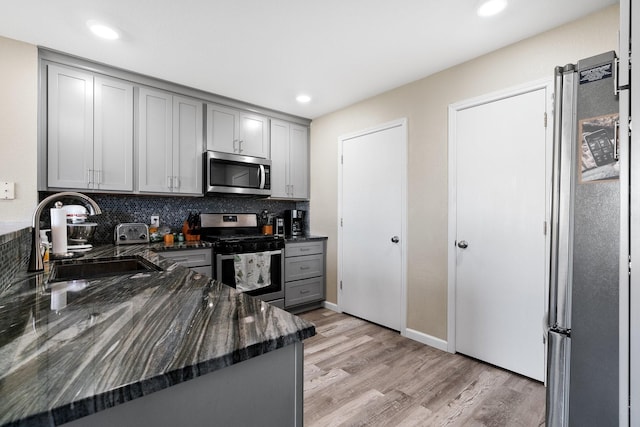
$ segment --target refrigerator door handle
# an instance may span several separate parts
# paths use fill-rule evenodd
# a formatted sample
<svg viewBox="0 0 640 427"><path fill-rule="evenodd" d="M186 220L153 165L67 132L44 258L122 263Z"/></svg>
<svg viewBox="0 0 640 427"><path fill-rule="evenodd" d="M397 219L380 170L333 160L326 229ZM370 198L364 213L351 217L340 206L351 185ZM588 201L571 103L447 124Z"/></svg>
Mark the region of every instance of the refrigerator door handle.
<svg viewBox="0 0 640 427"><path fill-rule="evenodd" d="M615 160L619 160L619 135L620 121L616 120L614 124L614 128L613 147L613 152L614 158Z"/></svg>

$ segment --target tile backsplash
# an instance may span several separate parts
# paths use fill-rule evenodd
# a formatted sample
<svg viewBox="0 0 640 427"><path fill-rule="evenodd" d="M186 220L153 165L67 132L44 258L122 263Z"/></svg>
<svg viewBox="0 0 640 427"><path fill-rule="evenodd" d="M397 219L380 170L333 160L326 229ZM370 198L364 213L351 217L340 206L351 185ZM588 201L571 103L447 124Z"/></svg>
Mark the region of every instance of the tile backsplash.
<svg viewBox="0 0 640 427"><path fill-rule="evenodd" d="M309 202L283 201L279 200L225 197L197 197L126 195L100 194L89 194L97 203L104 213L90 218L90 221L98 224L94 238L94 243L111 243L113 239L113 231L116 225L120 223L134 222L149 224L151 215L159 215L161 226L166 225L175 230L181 229L183 223L187 218L190 212L213 213L260 213L264 210L277 215L282 215L286 209L301 209L309 211ZM44 227L48 228L48 210L44 209L42 221ZM40 200L47 196L53 193L40 193ZM308 220L306 226L308 232Z"/></svg>

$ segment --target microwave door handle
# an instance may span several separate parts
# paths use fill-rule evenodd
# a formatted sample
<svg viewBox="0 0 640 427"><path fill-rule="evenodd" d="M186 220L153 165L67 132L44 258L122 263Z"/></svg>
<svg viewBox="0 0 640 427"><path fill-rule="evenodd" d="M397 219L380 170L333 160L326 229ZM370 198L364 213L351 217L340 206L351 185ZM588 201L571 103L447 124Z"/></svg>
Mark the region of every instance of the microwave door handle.
<svg viewBox="0 0 640 427"><path fill-rule="evenodd" d="M266 178L265 169L264 165L259 165L259 184L260 182L259 188L264 190Z"/></svg>

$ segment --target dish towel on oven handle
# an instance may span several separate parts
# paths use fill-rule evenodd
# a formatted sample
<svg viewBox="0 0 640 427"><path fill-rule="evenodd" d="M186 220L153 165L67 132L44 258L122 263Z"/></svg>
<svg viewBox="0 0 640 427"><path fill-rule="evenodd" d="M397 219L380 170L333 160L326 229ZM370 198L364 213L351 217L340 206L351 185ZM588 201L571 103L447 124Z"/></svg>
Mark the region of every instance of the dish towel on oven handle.
<svg viewBox="0 0 640 427"><path fill-rule="evenodd" d="M235 254L234 259L235 279L236 289L243 292L249 291L265 287L271 285L271 261L272 251L266 251L264 252L242 254Z"/></svg>

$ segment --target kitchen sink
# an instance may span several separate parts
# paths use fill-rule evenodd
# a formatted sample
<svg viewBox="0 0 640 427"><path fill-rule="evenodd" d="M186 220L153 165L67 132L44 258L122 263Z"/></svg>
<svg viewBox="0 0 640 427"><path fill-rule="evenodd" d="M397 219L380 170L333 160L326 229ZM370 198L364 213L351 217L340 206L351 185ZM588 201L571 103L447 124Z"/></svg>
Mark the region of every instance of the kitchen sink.
<svg viewBox="0 0 640 427"><path fill-rule="evenodd" d="M156 265L139 256L124 256L120 257L96 258L92 259L54 262L49 277L48 282L56 282L85 279L89 280L95 278L124 275L132 274L141 272L162 271L162 269Z"/></svg>

